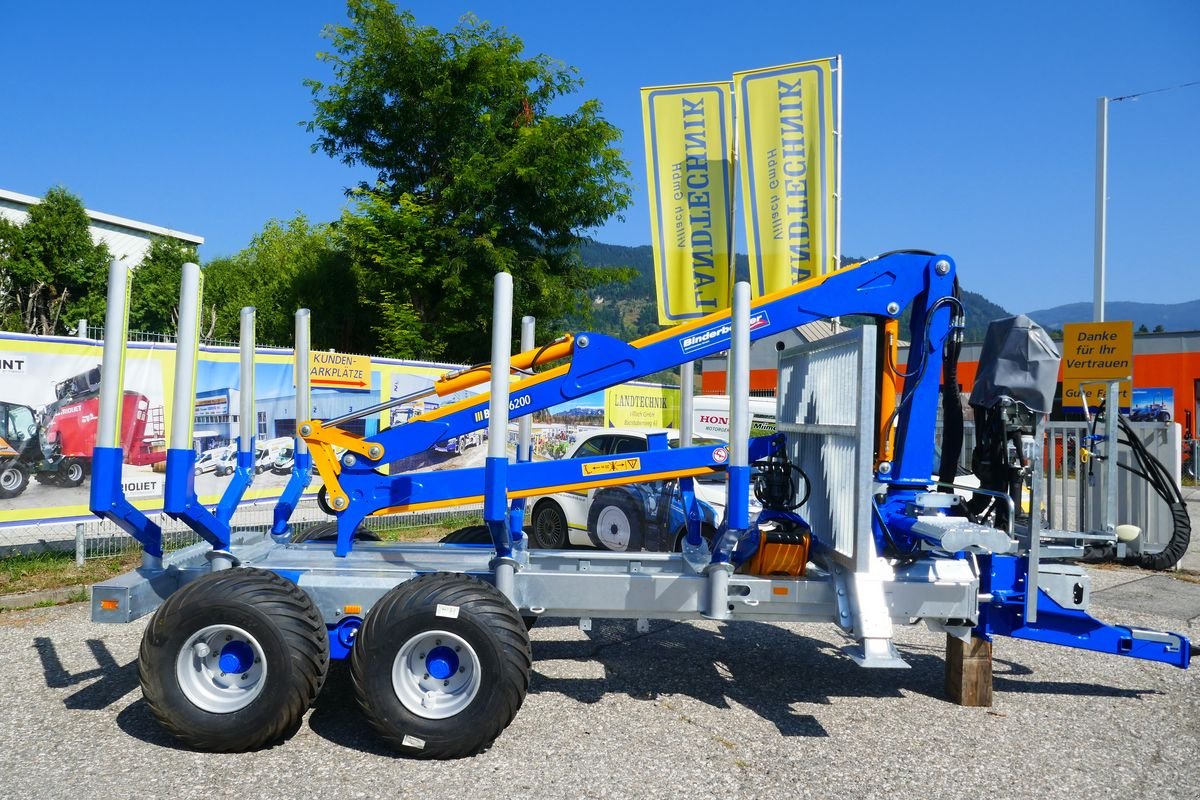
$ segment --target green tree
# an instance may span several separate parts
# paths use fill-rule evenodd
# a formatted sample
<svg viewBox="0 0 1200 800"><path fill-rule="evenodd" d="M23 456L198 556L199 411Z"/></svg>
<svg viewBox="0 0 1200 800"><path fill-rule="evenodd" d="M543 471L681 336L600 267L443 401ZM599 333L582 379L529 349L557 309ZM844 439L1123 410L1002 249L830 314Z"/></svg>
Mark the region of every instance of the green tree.
<svg viewBox="0 0 1200 800"><path fill-rule="evenodd" d="M68 332L66 327L81 318L101 319L104 311L107 267L110 257L106 245L92 241L87 214L80 200L62 187L55 187L48 191L42 202L31 207L28 220L21 226L10 223L0 226L0 317L6 328L34 334L50 335Z"/></svg>
<svg viewBox="0 0 1200 800"><path fill-rule="evenodd" d="M205 307L213 309L213 337L234 340L238 337L240 309L246 305L257 308L257 341L285 346L293 341L295 309L305 306L312 311L313 345L322 349L333 348L343 351L372 352L368 329L358 323L357 293L348 259L329 224L310 224L305 216L300 215L290 220L270 220L245 249L232 257L216 259L205 265Z"/></svg>
<svg viewBox="0 0 1200 800"><path fill-rule="evenodd" d="M377 174L352 192L357 205L341 219L340 232L354 268L369 323L386 354L474 361L486 357L489 337L480 335L490 322L492 274L502 270L513 274L517 313L538 315L545 331L568 315L585 311L587 292L610 277L582 266L577 252L583 234L629 206L628 169L617 148L620 132L602 117L599 103L590 99L569 113L551 113L583 85L576 71L544 55L526 56L521 39L469 16L447 34L417 24L411 12L399 12L387 0L349 0L349 24L326 29L332 48L318 57L333 69L331 82L308 80L316 111L307 128L318 135L314 149Z"/></svg>
<svg viewBox="0 0 1200 800"><path fill-rule="evenodd" d="M179 240L159 236L152 241L149 251L134 273L132 280L129 318L131 330L170 334L175 334L178 318L178 304L183 264L188 262L199 263L195 247ZM200 330L205 331L208 327L202 318Z"/></svg>

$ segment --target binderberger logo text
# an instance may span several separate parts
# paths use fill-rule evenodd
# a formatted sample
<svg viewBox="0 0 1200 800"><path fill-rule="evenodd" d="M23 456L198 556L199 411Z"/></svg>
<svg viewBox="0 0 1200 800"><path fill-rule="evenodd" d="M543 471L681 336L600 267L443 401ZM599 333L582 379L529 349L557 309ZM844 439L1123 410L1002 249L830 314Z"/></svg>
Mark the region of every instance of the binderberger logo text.
<svg viewBox="0 0 1200 800"><path fill-rule="evenodd" d="M683 338L680 343L683 353L689 354L697 350L729 340L732 329L731 323L726 321L699 332ZM765 310L750 315L750 330L752 331L770 324L769 318Z"/></svg>

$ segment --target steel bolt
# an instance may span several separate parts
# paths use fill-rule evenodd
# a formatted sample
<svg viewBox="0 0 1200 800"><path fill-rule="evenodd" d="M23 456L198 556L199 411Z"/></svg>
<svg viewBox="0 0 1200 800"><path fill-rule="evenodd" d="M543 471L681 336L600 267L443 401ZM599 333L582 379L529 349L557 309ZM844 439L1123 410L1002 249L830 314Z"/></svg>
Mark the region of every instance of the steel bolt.
<svg viewBox="0 0 1200 800"><path fill-rule="evenodd" d="M312 431L311 425L305 424L300 426L299 433L300 431L301 436L307 436L311 435Z"/></svg>
<svg viewBox="0 0 1200 800"><path fill-rule="evenodd" d="M445 680L443 683L443 685L448 687L450 682L448 681L450 680Z"/></svg>
<svg viewBox="0 0 1200 800"><path fill-rule="evenodd" d="M943 276L949 273L950 267L949 262L943 259L936 262L934 266L935 272L939 275Z"/></svg>
<svg viewBox="0 0 1200 800"><path fill-rule="evenodd" d="M466 669L465 666L460 666L459 670L459 673L465 673Z"/></svg>
<svg viewBox="0 0 1200 800"><path fill-rule="evenodd" d="M419 653L418 656L419 659L421 659L425 658L426 653Z"/></svg>
<svg viewBox="0 0 1200 800"><path fill-rule="evenodd" d="M422 676L424 680L428 680L430 676L428 675L430 674L426 673Z"/></svg>
<svg viewBox="0 0 1200 800"><path fill-rule="evenodd" d="M377 460L381 457L382 453L382 448L377 445L372 445L368 451L368 457L373 460Z"/></svg>
<svg viewBox="0 0 1200 800"><path fill-rule="evenodd" d="M576 346L582 348L586 348L589 344L589 337L585 336L579 336L575 341Z"/></svg>
<svg viewBox="0 0 1200 800"><path fill-rule="evenodd" d="M249 673L246 673L241 676L241 680L245 681L249 679Z"/></svg>
<svg viewBox="0 0 1200 800"><path fill-rule="evenodd" d="M205 642L198 642L193 646L193 650L196 657L202 659L210 655L211 649Z"/></svg>
<svg viewBox="0 0 1200 800"><path fill-rule="evenodd" d="M891 463L885 461L880 464L878 469L879 473L885 475L890 474L892 467Z"/></svg>
<svg viewBox="0 0 1200 800"><path fill-rule="evenodd" d="M333 503L334 508L339 509L344 509L347 504L346 498L342 497L334 498Z"/></svg>
<svg viewBox="0 0 1200 800"><path fill-rule="evenodd" d="M889 315L896 315L900 311L900 307L896 302L892 302L888 304L886 310Z"/></svg>
<svg viewBox="0 0 1200 800"><path fill-rule="evenodd" d="M351 467L355 465L357 459L353 453L346 453L342 460L343 464L347 467Z"/></svg>
<svg viewBox="0 0 1200 800"><path fill-rule="evenodd" d="M226 634L225 639L227 642L232 640L232 635L227 635Z"/></svg>

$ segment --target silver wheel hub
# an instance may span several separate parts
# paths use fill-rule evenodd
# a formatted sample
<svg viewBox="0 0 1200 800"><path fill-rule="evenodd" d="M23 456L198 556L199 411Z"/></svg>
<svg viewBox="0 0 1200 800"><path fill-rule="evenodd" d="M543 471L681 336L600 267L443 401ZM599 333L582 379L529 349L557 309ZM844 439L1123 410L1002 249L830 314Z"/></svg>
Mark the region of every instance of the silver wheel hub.
<svg viewBox="0 0 1200 800"><path fill-rule="evenodd" d="M624 551L628 549L631 536L631 523L628 516L622 508L612 505L602 509L597 516L596 531L597 538L608 549L616 551Z"/></svg>
<svg viewBox="0 0 1200 800"><path fill-rule="evenodd" d="M425 719L447 719L465 710L478 695L482 678L478 655L465 639L447 631L427 631L412 637L400 648L393 663L392 684L397 697L407 710Z"/></svg>
<svg viewBox="0 0 1200 800"><path fill-rule="evenodd" d="M15 468L9 468L0 473L0 488L7 490L15 490L20 484L20 472Z"/></svg>
<svg viewBox="0 0 1200 800"><path fill-rule="evenodd" d="M233 713L246 707L260 695L265 685L267 666L262 647L254 637L240 627L229 625L210 625L194 633L181 647L176 662L176 677L181 690L188 700L202 710L217 714Z"/></svg>

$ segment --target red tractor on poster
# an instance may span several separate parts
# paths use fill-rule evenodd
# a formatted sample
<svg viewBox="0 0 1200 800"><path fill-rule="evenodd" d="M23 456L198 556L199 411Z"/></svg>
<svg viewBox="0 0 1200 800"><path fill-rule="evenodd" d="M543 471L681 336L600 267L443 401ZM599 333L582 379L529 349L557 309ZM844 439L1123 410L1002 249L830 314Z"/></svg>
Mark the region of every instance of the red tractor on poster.
<svg viewBox="0 0 1200 800"><path fill-rule="evenodd" d="M27 489L30 476L42 484L70 487L81 485L90 472L91 456L98 433L100 368L96 367L55 385L55 400L38 413L28 406L0 401L0 500L16 497ZM133 391L126 391L123 398L120 445L125 452L125 463L142 466L164 462L166 458L162 406L151 408L148 397Z"/></svg>

